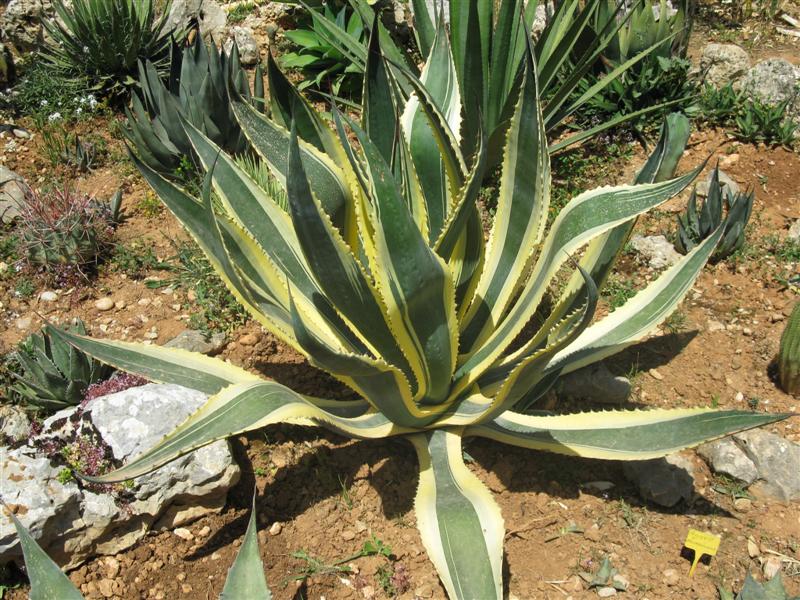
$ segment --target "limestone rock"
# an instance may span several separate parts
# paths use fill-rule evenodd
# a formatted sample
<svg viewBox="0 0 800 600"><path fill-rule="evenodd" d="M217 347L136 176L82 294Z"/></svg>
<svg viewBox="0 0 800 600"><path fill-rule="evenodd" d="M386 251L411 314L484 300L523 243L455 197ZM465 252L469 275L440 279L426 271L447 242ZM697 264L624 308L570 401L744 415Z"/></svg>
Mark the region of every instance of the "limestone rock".
<svg viewBox="0 0 800 600"><path fill-rule="evenodd" d="M18 406L6 404L0 404L0 442L9 441L12 443L24 440L28 438L30 431L31 423L25 411Z"/></svg>
<svg viewBox="0 0 800 600"><path fill-rule="evenodd" d="M575 371L564 376L560 381L561 388L558 394L566 398L576 398L598 403L621 404L627 401L631 391L631 383L626 377L613 375L603 363L599 362Z"/></svg>
<svg viewBox="0 0 800 600"><path fill-rule="evenodd" d="M26 186L24 179L19 175L4 166L0 165L0 221L7 223L19 216L19 207L24 197Z"/></svg>
<svg viewBox="0 0 800 600"><path fill-rule="evenodd" d="M680 260L681 256L675 249L673 245L663 235L653 236L646 236L636 235L631 238L631 246L646 258L650 267L654 269L660 269L671 266Z"/></svg>
<svg viewBox="0 0 800 600"><path fill-rule="evenodd" d="M44 549L59 563L74 567L96 554L114 554L132 545L152 528L176 527L223 507L228 490L237 482L240 473L226 441L219 441L172 462L154 472L137 479L129 490L130 500L122 503L109 493L100 490L90 491L60 476L63 467L55 464L40 450L29 445L14 449L0 448L0 485L5 491L3 497ZM45 435L66 436L73 427L82 427L89 423L100 435L114 457L124 463L152 446L205 402L206 394L175 385L148 384L92 400L82 415L73 408L61 411L44 422ZM0 561L19 559L21 553L13 527L8 519L0 516Z"/></svg>
<svg viewBox="0 0 800 600"><path fill-rule="evenodd" d="M779 436L760 429L754 429L734 435L735 440L758 470L758 480L751 490L757 495L764 496L786 502L800 499L800 445L787 440Z"/></svg>
<svg viewBox="0 0 800 600"><path fill-rule="evenodd" d="M247 66L254 65L259 62L260 54L253 30L249 27L243 26L234 26L231 31L225 46L226 52L230 53L235 42L239 52L241 64Z"/></svg>
<svg viewBox="0 0 800 600"><path fill-rule="evenodd" d="M758 471L755 465L733 438L728 437L702 445L697 450L698 454L706 461L715 473L726 475L750 485L758 478Z"/></svg>
<svg viewBox="0 0 800 600"><path fill-rule="evenodd" d="M700 60L699 71L705 82L716 88L722 87L744 76L750 66L750 60L746 51L737 45L729 44L710 43L703 50Z"/></svg>
<svg viewBox="0 0 800 600"><path fill-rule="evenodd" d="M719 175L719 182L724 192L730 191L734 195L739 192L739 185L726 173L721 169L718 171ZM713 176L713 171L710 171L706 179L697 184L696 189L698 196L707 197Z"/></svg>
<svg viewBox="0 0 800 600"><path fill-rule="evenodd" d="M624 462L623 469L626 477L637 486L639 493L644 499L665 507L671 507L683 500L687 500L692 497L694 488L693 466L690 460L680 454L674 454L667 457L643 461Z"/></svg>
<svg viewBox="0 0 800 600"><path fill-rule="evenodd" d="M747 97L769 104L789 103L786 110L787 115L795 120L800 120L800 95L797 88L800 84L800 69L784 59L778 58L772 58L760 62L751 68L740 81L741 89Z"/></svg>
<svg viewBox="0 0 800 600"><path fill-rule="evenodd" d="M175 28L184 28L193 20L199 24L200 32L205 39L211 38L215 41L224 40L227 20L227 14L221 5L215 0L173 0L167 22L168 27Z"/></svg>
<svg viewBox="0 0 800 600"><path fill-rule="evenodd" d="M216 333L207 338L204 333L198 330L186 330L165 344L166 347L177 348L209 355L214 355L221 351L226 342L226 335L222 332Z"/></svg>
<svg viewBox="0 0 800 600"><path fill-rule="evenodd" d="M43 19L52 16L54 11L50 0L10 0L7 5L5 11L0 19L0 31L3 41L10 43L19 54L38 49L44 41L44 29L42 23Z"/></svg>

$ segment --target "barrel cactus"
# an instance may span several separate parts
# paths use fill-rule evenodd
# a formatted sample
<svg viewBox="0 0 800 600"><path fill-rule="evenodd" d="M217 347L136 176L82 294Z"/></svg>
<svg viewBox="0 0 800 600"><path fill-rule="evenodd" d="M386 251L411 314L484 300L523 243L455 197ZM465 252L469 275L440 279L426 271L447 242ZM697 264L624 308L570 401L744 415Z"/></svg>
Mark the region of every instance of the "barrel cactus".
<svg viewBox="0 0 800 600"><path fill-rule="evenodd" d="M780 345L778 360L778 365L780 384L783 390L792 395L800 395L800 302L794 308L782 335Z"/></svg>

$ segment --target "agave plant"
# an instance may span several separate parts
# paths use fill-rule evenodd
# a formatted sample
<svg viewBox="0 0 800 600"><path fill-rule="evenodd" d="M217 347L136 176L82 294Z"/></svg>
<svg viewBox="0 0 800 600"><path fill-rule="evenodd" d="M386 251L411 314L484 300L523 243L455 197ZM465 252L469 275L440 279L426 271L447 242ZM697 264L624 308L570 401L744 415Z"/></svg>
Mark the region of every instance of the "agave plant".
<svg viewBox="0 0 800 600"><path fill-rule="evenodd" d="M723 187L719 180L719 171L718 167L713 170L709 184L708 197L702 202L699 212L697 206L697 196L696 189L691 193L685 214L678 214L678 231L676 247L680 253L686 254L714 231L723 228L723 236L717 248L711 257L711 261L719 261L729 256L741 248L745 240L745 230L751 215L755 192L742 193L738 192L734 194L728 186Z"/></svg>
<svg viewBox="0 0 800 600"><path fill-rule="evenodd" d="M152 61L139 62L138 92L132 96L131 110L126 110L128 121L126 136L142 160L152 168L166 174L174 174L184 158L192 156L192 146L181 125L184 118L229 153L241 155L247 148L247 143L233 114L230 103L229 88L232 84L238 93L249 98L251 93L246 73L240 63L238 49L234 43L230 54L218 50L212 42L209 47L197 35L192 45L182 49L176 44L172 45L169 77L165 85ZM256 70L252 96L254 104L264 109L264 83L260 65Z"/></svg>
<svg viewBox="0 0 800 600"><path fill-rule="evenodd" d="M546 415L519 413L514 408L544 393L558 376L615 353L650 333L689 289L723 233L719 229L615 313L592 324L598 293L590 272L603 273L625 241L616 239L638 216L685 189L698 171L658 183L601 188L583 193L566 205L548 230L550 163L533 51L526 48L518 96L507 129L497 213L487 245L476 204L487 156L483 143L467 168L447 91L434 80L429 87L409 74L405 82L415 93L406 104L373 29L365 77L365 102L360 124L334 113L335 133L293 88L277 89L274 112L290 117L287 131L243 101L234 100L233 109L249 141L285 188L290 210L284 211L231 158L189 123L185 130L207 174L200 199L195 198L139 162L144 177L197 241L226 284L259 323L359 394L358 400L334 401L307 396L227 363L180 350L89 338L52 329L53 333L106 362L154 381L177 383L210 394L206 404L158 444L118 470L89 480L108 483L137 477L212 441L281 422L321 427L362 440L401 436L413 444L419 457L420 476L415 508L422 539L449 595L454 598L502 598L503 518L488 489L465 466L462 451L463 438L482 437L521 447L587 457L629 460L654 458L735 431L775 421L786 416L701 408ZM674 161L676 151L664 140L639 179L652 181ZM428 185L408 156L424 152L440 166L443 185ZM433 59L444 61L451 82L457 74L445 35L439 35L432 51ZM548 311L541 301L556 280L565 284ZM407 136L419 116L427 123L427 135ZM328 150L298 138L301 130ZM569 259L588 243L584 256Z"/></svg>
<svg viewBox="0 0 800 600"><path fill-rule="evenodd" d="M791 596L786 591L780 573L778 573L770 580L762 584L755 580L749 572L745 579L742 590L736 595L720 586L718 588L720 600L800 600L800 596Z"/></svg>
<svg viewBox="0 0 800 600"><path fill-rule="evenodd" d="M161 71L166 70L171 37L182 37L182 33L167 28L168 1L160 16L154 0L72 0L70 8L61 0L53 0L53 6L59 19L43 20L44 26L52 40L42 52L42 56L54 67L65 72L86 75L96 84L97 88L114 93L119 93L135 82L132 78L139 60L150 60Z"/></svg>
<svg viewBox="0 0 800 600"><path fill-rule="evenodd" d="M501 160L506 128L518 96L524 57L537 3L520 0L501 0L494 2L475 0L455 0L449 3L450 26L446 29L434 2L412 0L415 18L414 31L418 52L426 60L423 75L428 86L446 86L449 90L449 102L460 105L464 116L460 139L461 148L468 162L474 157L481 135L488 136L487 156L490 166ZM609 18L595 31L590 28L606 0L565 0L558 3L554 13L536 42L535 50L545 130L552 135L562 129L566 120L588 101L623 73L656 49L657 44L647 48L611 69L606 78L598 79L579 90L579 86L621 28L625 26L628 17ZM334 20L318 17L314 23L315 34L333 46L350 60L354 68L363 73L367 67L368 48ZM394 42L389 32L375 17L373 0L348 0L370 31L379 36L381 48L393 65L401 65L415 72L416 68L408 53ZM552 144L552 152L580 142L629 119L661 109L656 106L611 119L590 129L569 135ZM451 47L456 76L454 81L447 79L449 68L432 54L438 38L438 45L446 44ZM622 7L621 3L611 14L617 17ZM444 41L439 31L447 30Z"/></svg>
<svg viewBox="0 0 800 600"><path fill-rule="evenodd" d="M91 384L105 380L113 373L114 369L95 360L58 337L54 337L46 331L38 334L31 335L14 355L21 368L21 374L15 374L16 382L10 387L26 404L41 409L54 410L77 405L83 400L87 389ZM84 323L77 318L72 325L72 331L82 335L86 334Z"/></svg>
<svg viewBox="0 0 800 600"><path fill-rule="evenodd" d="M83 600L83 597L71 581L47 555L15 515L6 507L7 513L13 523L20 541L31 587L29 596L30 600ZM272 596L267 584L260 556L255 514L255 497L245 536L228 574L219 600L239 600L246 598L257 600L271 600Z"/></svg>
<svg viewBox="0 0 800 600"><path fill-rule="evenodd" d="M285 37L299 48L283 55L281 61L283 67L301 70L306 79L297 86L302 90L312 86L321 89L329 88L332 93L338 96L343 94L352 95L359 90L360 78L357 74L364 73L333 45L326 41L325 37L317 34L317 29L323 27L316 24L320 18L333 22L364 46L366 42L366 32L360 15L345 5L339 11L335 11L327 3L319 10L310 10L311 27L285 31Z"/></svg>

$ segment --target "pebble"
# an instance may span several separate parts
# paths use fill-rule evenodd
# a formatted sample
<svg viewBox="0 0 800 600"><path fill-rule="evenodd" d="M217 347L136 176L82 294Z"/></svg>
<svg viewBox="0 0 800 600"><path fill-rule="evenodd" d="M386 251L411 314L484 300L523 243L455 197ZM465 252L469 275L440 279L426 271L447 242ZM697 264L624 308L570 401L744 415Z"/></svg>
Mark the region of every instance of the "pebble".
<svg viewBox="0 0 800 600"><path fill-rule="evenodd" d="M602 598L611 597L617 595L617 590L612 587L602 587L597 590L597 595Z"/></svg>
<svg viewBox="0 0 800 600"><path fill-rule="evenodd" d="M764 576L767 580L771 580L777 574L781 571L782 567L782 563L780 558L772 556L766 559L764 563L762 568Z"/></svg>
<svg viewBox="0 0 800 600"><path fill-rule="evenodd" d="M157 339L159 335L157 330L153 329L152 329L145 334L145 338L152 340L153 340Z"/></svg>
<svg viewBox="0 0 800 600"><path fill-rule="evenodd" d="M727 328L722 322L715 320L709 319L707 323L707 330L710 332L723 331Z"/></svg>
<svg viewBox="0 0 800 600"><path fill-rule="evenodd" d="M197 298L196 293L193 289L190 289L187 293L187 298L190 302L194 302Z"/></svg>
<svg viewBox="0 0 800 600"><path fill-rule="evenodd" d="M115 309L119 310L124 309L127 305L127 303L123 300L119 300L114 303L114 305Z"/></svg>
<svg viewBox="0 0 800 600"><path fill-rule="evenodd" d="M100 579L96 584L98 590L103 597L109 598L114 595L113 588L113 584L114 582L110 579Z"/></svg>
<svg viewBox="0 0 800 600"><path fill-rule="evenodd" d="M754 558L760 555L760 550L758 545L752 537L748 539L747 544L748 555L752 558Z"/></svg>
<svg viewBox="0 0 800 600"><path fill-rule="evenodd" d="M649 375L655 379L660 381L664 379L663 375L659 373L656 369L651 369L648 371Z"/></svg>
<svg viewBox="0 0 800 600"><path fill-rule="evenodd" d="M376 594L375 589L371 586L364 586L361 590L362 595L365 600L373 600Z"/></svg>
<svg viewBox="0 0 800 600"><path fill-rule="evenodd" d="M142 299L138 300L137 304L141 306L146 306L150 304L152 300L149 298L140 298Z"/></svg>
<svg viewBox="0 0 800 600"><path fill-rule="evenodd" d="M742 392L738 392L735 396L735 401L738 402L743 402L744 400L744 395Z"/></svg>
<svg viewBox="0 0 800 600"><path fill-rule="evenodd" d="M39 296L39 300L45 302L54 302L58 300L58 296L56 292L52 291L43 291Z"/></svg>
<svg viewBox="0 0 800 600"><path fill-rule="evenodd" d="M200 537L205 537L209 535L211 531L211 528L207 525L206 525L199 530L197 534Z"/></svg>
<svg viewBox="0 0 800 600"><path fill-rule="evenodd" d="M177 536L181 538L188 541L194 539L194 535L186 528L177 528L172 532Z"/></svg>
<svg viewBox="0 0 800 600"><path fill-rule="evenodd" d="M612 578L612 583L614 583L616 587L626 590L630 587L630 583L628 579L624 576L620 574L615 574Z"/></svg>
<svg viewBox="0 0 800 600"><path fill-rule="evenodd" d="M733 503L735 510L742 513L747 512L752 508L752 501L748 498L736 498Z"/></svg>
<svg viewBox="0 0 800 600"><path fill-rule="evenodd" d="M15 325L19 330L25 330L31 327L32 321L31 317L21 317L16 320Z"/></svg>
<svg viewBox="0 0 800 600"><path fill-rule="evenodd" d="M773 313L770 318L772 322L779 322L784 320L784 315L780 313Z"/></svg>
<svg viewBox="0 0 800 600"><path fill-rule="evenodd" d="M584 531L584 537L589 540L595 542L599 542L601 538L601 534L600 533L598 524L594 524Z"/></svg>
<svg viewBox="0 0 800 600"><path fill-rule="evenodd" d="M271 526L269 530L269 534L272 536L276 536L280 534L282 530L282 525L280 522L276 522L271 525Z"/></svg>
<svg viewBox="0 0 800 600"><path fill-rule="evenodd" d="M4 273L9 270L9 265L5 262L0 262L0 273Z"/></svg>
<svg viewBox="0 0 800 600"><path fill-rule="evenodd" d="M259 337L254 334L250 333L246 334L239 338L239 343L245 346L253 346L259 341Z"/></svg>
<svg viewBox="0 0 800 600"><path fill-rule="evenodd" d="M111 310L114 306L114 301L109 297L103 297L95 302L95 306L98 310L103 311Z"/></svg>
<svg viewBox="0 0 800 600"><path fill-rule="evenodd" d="M192 586L189 584L182 584L181 587L182 592L185 594L191 593L193 590Z"/></svg>
<svg viewBox="0 0 800 600"><path fill-rule="evenodd" d="M353 540L354 539L356 535L354 531L350 530L346 530L342 531L341 536L344 540L349 541Z"/></svg>
<svg viewBox="0 0 800 600"><path fill-rule="evenodd" d="M674 586L678 584L680 580L680 576L676 570L671 568L663 571L662 573L664 582L668 586Z"/></svg>

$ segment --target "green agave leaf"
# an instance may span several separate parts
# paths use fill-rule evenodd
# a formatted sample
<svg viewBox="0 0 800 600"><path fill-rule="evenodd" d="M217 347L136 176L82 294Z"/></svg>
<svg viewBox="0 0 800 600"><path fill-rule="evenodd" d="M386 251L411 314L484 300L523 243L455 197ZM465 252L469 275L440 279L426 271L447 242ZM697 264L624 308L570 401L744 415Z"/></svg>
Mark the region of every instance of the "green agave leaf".
<svg viewBox="0 0 800 600"><path fill-rule="evenodd" d="M22 548L28 575L31 585L30 600L83 600L83 597L67 576L63 572L47 555L36 542L27 530L8 508L4 505L8 516L12 521L17 532Z"/></svg>
<svg viewBox="0 0 800 600"><path fill-rule="evenodd" d="M248 526L235 560L229 572L219 600L243 600L247 598L255 600L272 600L272 595L266 581L263 564L260 557L257 533L255 492L254 494Z"/></svg>
<svg viewBox="0 0 800 600"><path fill-rule="evenodd" d="M769 414L740 411L721 411L705 408L590 412L551 416L531 416L507 411L492 422L470 427L463 432L465 437L472 435L488 438L515 446L589 458L617 460L645 460L659 457L740 431L761 426L788 418L790 413Z"/></svg>
<svg viewBox="0 0 800 600"><path fill-rule="evenodd" d="M430 558L434 564L450 598L462 600L499 600L503 597L502 582L503 539L505 532L502 515L489 490L464 465L460 429L434 431L409 437L417 452L420 465L420 480L415 502L415 511L422 540Z"/></svg>

